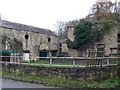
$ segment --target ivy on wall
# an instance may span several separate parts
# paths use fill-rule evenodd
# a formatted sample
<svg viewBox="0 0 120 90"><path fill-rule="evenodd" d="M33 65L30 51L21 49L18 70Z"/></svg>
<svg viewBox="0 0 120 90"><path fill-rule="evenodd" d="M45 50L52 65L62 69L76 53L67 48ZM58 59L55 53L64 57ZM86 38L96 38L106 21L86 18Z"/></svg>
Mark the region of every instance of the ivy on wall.
<svg viewBox="0 0 120 90"><path fill-rule="evenodd" d="M73 42L69 40L67 42L68 47L74 49L78 49L82 48L87 45L93 43L97 42L103 39L103 38L106 34L110 32L111 28L116 25L115 21L113 20L103 20L94 22L90 21L81 20L74 28L74 32L75 38L74 42Z"/></svg>

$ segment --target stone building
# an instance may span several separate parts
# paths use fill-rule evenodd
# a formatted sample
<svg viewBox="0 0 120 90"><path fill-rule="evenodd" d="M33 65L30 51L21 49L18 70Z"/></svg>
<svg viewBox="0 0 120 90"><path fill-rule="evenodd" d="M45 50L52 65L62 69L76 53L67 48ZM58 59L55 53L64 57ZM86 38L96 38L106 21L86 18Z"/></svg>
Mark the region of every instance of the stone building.
<svg viewBox="0 0 120 90"><path fill-rule="evenodd" d="M46 57L51 55L52 56L56 56L58 51L59 46L58 39L58 38L51 30L40 28L35 27L28 25L21 24L7 21L3 20L0 20L0 54L1 52L4 56L4 54L8 56L9 55L13 55L17 56L16 55L22 56L25 54L23 53L28 53L28 56L33 57L31 58L38 57Z"/></svg>
<svg viewBox="0 0 120 90"><path fill-rule="evenodd" d="M112 49L116 48L118 44L117 40L117 36L119 31L118 30L118 26L117 28L116 26L111 29L113 30L110 30L110 32L106 34L102 40L98 42L94 43L94 44L91 49L91 47L86 48L86 49L81 51L81 50L72 49L67 47L66 47L68 55L69 56L74 56L72 57L77 56L89 57L89 50L94 49L96 52L96 56L101 56L99 55L106 56L110 56L111 52ZM78 24L78 21L72 21L68 23L67 34L67 38L72 41L74 41L74 37L75 37L73 33L74 33L74 26ZM117 48L115 51L114 49L112 53L115 53L113 54L117 53ZM98 51L103 52L102 54L98 53L100 52Z"/></svg>

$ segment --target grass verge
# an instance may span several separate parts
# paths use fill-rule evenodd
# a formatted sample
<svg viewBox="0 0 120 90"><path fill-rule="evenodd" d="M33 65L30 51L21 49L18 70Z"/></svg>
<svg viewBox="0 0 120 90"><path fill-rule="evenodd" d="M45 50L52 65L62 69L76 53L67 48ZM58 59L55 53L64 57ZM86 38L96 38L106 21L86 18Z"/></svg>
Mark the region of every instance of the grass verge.
<svg viewBox="0 0 120 90"><path fill-rule="evenodd" d="M87 81L71 80L67 79L59 78L44 76L27 75L22 75L24 74L17 73L3 72L2 75L4 76L8 76L10 77L5 77L5 78L21 80L22 81L36 83L45 85L50 86L60 87L67 88L114 88L120 85L119 82L120 84L119 80L120 82L120 78L116 77L104 80L99 82L95 81ZM10 78L13 77L15 78Z"/></svg>
<svg viewBox="0 0 120 90"><path fill-rule="evenodd" d="M27 62L23 62L25 63L34 64L41 65L46 64L50 64L50 61L48 60L39 60L35 62L33 61L29 62L31 63ZM73 64L61 63L52 63L52 65L71 65Z"/></svg>

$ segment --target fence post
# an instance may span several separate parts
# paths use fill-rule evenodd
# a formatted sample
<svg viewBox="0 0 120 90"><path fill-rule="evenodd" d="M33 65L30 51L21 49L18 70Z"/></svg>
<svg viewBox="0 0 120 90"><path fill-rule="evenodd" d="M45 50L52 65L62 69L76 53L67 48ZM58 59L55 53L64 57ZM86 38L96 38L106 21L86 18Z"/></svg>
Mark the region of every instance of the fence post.
<svg viewBox="0 0 120 90"><path fill-rule="evenodd" d="M86 67L90 67L90 57L87 58L87 63Z"/></svg>
<svg viewBox="0 0 120 90"><path fill-rule="evenodd" d="M49 57L50 59L50 66L52 63L51 52Z"/></svg>
<svg viewBox="0 0 120 90"><path fill-rule="evenodd" d="M75 57L73 57L73 65L75 68Z"/></svg>
<svg viewBox="0 0 120 90"><path fill-rule="evenodd" d="M19 56L18 58L19 54L20 53L16 53L16 62L19 63Z"/></svg>
<svg viewBox="0 0 120 90"><path fill-rule="evenodd" d="M110 65L110 62L108 58L107 61L107 65Z"/></svg>
<svg viewBox="0 0 120 90"><path fill-rule="evenodd" d="M13 62L13 56L14 58L13 53L11 53L10 57L11 55L10 60L10 62Z"/></svg>
<svg viewBox="0 0 120 90"><path fill-rule="evenodd" d="M52 59L50 57L50 66L52 63Z"/></svg>

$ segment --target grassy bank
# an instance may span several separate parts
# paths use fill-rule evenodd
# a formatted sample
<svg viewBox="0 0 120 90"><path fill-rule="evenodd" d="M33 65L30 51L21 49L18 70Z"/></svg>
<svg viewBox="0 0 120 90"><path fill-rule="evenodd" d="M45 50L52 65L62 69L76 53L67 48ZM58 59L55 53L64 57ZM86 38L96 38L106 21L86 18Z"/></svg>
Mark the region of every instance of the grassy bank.
<svg viewBox="0 0 120 90"><path fill-rule="evenodd" d="M120 78L116 77L104 80L99 82L95 81L85 81L75 80L71 80L60 78L56 78L44 76L40 76L28 75L24 75L19 73L15 73L3 72L2 75L5 76L10 76L8 77L4 77L7 78L11 79L11 76L12 77L16 77L14 78L12 78L13 79L19 78L19 80L24 81L30 82L37 83L45 85L58 87L73 88L114 88L118 86L119 84Z"/></svg>

